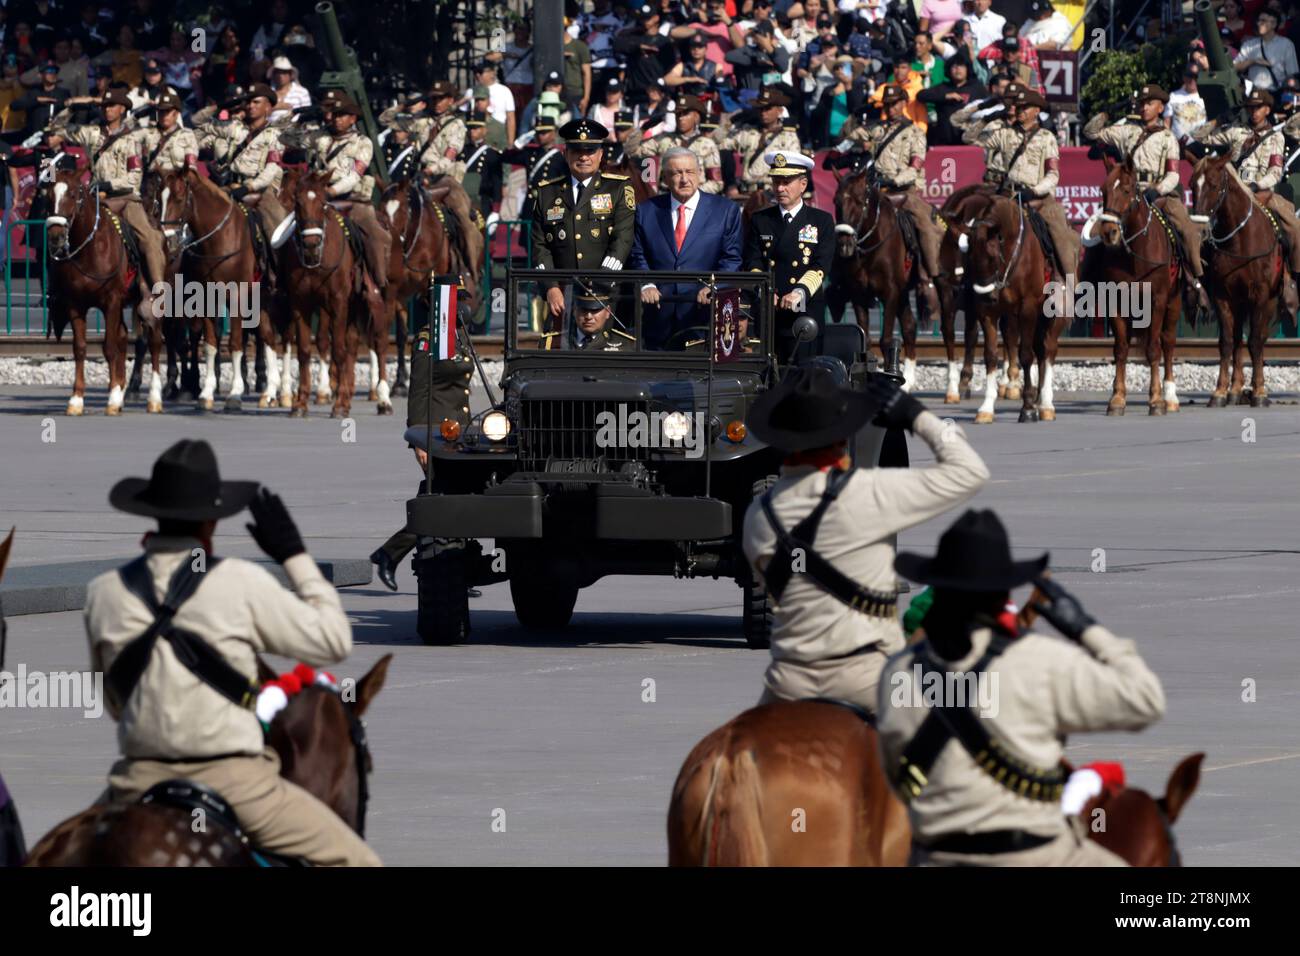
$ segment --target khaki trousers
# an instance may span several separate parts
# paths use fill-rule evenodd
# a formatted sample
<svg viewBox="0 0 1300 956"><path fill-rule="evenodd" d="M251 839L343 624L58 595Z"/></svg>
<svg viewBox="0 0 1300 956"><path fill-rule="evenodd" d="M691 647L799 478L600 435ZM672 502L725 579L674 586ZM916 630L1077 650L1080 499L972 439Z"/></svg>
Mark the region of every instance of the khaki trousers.
<svg viewBox="0 0 1300 956"><path fill-rule="evenodd" d="M929 278L939 275L939 252L943 231L933 219L934 208L914 189L908 189L900 193L904 196L901 206L911 214L916 224L923 260L923 264Z"/></svg>
<svg viewBox="0 0 1300 956"><path fill-rule="evenodd" d="M1190 261L1187 266L1198 279L1202 276L1201 252L1202 234L1201 227L1191 222L1186 208L1179 198L1174 196L1159 197L1156 204L1172 225L1182 235Z"/></svg>
<svg viewBox="0 0 1300 956"><path fill-rule="evenodd" d="M764 675L765 689L758 703L762 705L781 700L798 700L806 698L833 698L853 703L873 716L878 713L878 690L881 676L888 654L901 649L901 643L890 651L878 643L868 651L851 657L807 663L774 658Z"/></svg>
<svg viewBox="0 0 1300 956"><path fill-rule="evenodd" d="M391 233L379 223L374 208L369 202L353 201L350 206L349 219L362 235L368 268L377 285L381 287L386 287L391 249Z"/></svg>
<svg viewBox="0 0 1300 956"><path fill-rule="evenodd" d="M152 786L169 779L185 778L214 788L228 801L253 844L260 849L302 859L319 866L381 866L378 857L346 823L316 797L280 776L280 759L269 746L258 756L241 756L205 761L166 762L140 759L122 759L115 763L109 774L109 793L114 801L134 802Z"/></svg>
<svg viewBox="0 0 1300 956"><path fill-rule="evenodd" d="M143 266L150 289L156 282L165 281L166 267L162 232L147 214L140 199L130 198L117 211L132 228L136 234L144 261ZM109 202L111 209L114 203Z"/></svg>
<svg viewBox="0 0 1300 956"><path fill-rule="evenodd" d="M1062 205L1053 197L1046 197L1040 200L1035 200L1032 204L1047 226L1065 273L1077 275L1081 244L1080 235L1068 224Z"/></svg>
<svg viewBox="0 0 1300 956"><path fill-rule="evenodd" d="M1289 201L1274 192L1265 206L1275 214L1288 236L1291 245L1289 269L1294 273L1300 272L1300 220L1297 220L1295 206Z"/></svg>
<svg viewBox="0 0 1300 956"><path fill-rule="evenodd" d="M1068 819L1065 831L1052 842L1032 849L1008 853L983 855L931 852L914 843L909 861L910 866L1049 867L1104 867L1127 866L1126 861L1088 838L1086 824L1080 817Z"/></svg>

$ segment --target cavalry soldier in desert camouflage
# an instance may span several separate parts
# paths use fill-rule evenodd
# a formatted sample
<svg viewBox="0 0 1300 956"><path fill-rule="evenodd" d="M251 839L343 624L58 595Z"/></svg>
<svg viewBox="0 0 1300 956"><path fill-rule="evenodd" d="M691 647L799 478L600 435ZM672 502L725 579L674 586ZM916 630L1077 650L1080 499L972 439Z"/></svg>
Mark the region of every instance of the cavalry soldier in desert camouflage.
<svg viewBox="0 0 1300 956"><path fill-rule="evenodd" d="M1001 186L1006 173L1009 156L990 146L994 132L1011 128L1015 123L1015 101L1024 86L1016 81L1007 82L1003 78L994 83L989 98L971 103L954 113L951 119L952 126L962 130L963 143L980 146L984 151L985 165L984 182L994 186Z"/></svg>
<svg viewBox="0 0 1300 956"><path fill-rule="evenodd" d="M1124 120L1108 125L1107 113L1098 113L1083 129L1083 137L1113 148L1121 159L1131 159L1146 200L1155 205L1181 235L1189 260L1185 265L1193 275L1195 288L1204 294L1199 280L1203 273L1201 258L1201 229L1191 221L1183 202L1179 171L1181 149L1173 133L1164 126L1162 116L1169 95L1156 84L1147 84L1136 95L1142 121L1136 124Z"/></svg>
<svg viewBox="0 0 1300 956"><path fill-rule="evenodd" d="M675 147L689 148L697 157L705 178L699 187L701 192L717 194L723 191L723 181L720 155L717 143L698 128L704 112L704 105L696 95L682 95L677 99L675 112L677 127L675 132L661 134L648 140L642 139L642 131L635 127L627 137L625 147L629 156L638 159L662 154Z"/></svg>
<svg viewBox="0 0 1300 956"><path fill-rule="evenodd" d="M418 163L423 171L435 175L449 175L458 180L463 179L465 168L459 158L464 147L467 136L465 121L453 107L457 90L449 81L439 81L431 87L430 95L433 103L434 115L429 122L426 134L422 140L424 146ZM418 135L419 130L413 129L413 135Z"/></svg>
<svg viewBox="0 0 1300 956"><path fill-rule="evenodd" d="M1036 91L1021 88L1015 104L1015 124L982 137L990 152L1006 157L1008 166L1003 188L1020 192L1022 199L1044 219L1053 243L1059 267L1066 275L1077 274L1080 245L1079 236L1069 225L1062 207L1055 197L1055 189L1059 179L1059 145L1056 135L1038 125L1039 111L1048 107L1045 98Z"/></svg>
<svg viewBox="0 0 1300 956"><path fill-rule="evenodd" d="M99 125L73 125L68 123L69 111L65 109L53 119L52 127L70 145L79 145L87 150L94 179L110 210L119 215L135 232L144 261L139 279L143 290L143 299L140 310L142 317L152 318L153 286L166 280L163 235L143 207L140 195L143 160L141 153L140 133L129 128L125 120L131 102L123 90L109 90L102 98L101 105L104 121Z"/></svg>
<svg viewBox="0 0 1300 956"><path fill-rule="evenodd" d="M754 109L759 111L762 128L729 129L729 120L714 135L720 149L737 151L741 158L741 173L733 195L749 194L766 186L769 168L764 156L773 152L796 154L802 150L797 133L785 129L780 111L792 103L786 95L765 88L754 103Z"/></svg>
<svg viewBox="0 0 1300 956"><path fill-rule="evenodd" d="M361 233L365 250L366 265L373 279L381 290L387 286L387 273L391 249L391 234L379 222L371 202L375 182L368 171L373 155L373 146L369 137L359 133L355 127L361 111L346 93L329 89L321 103L329 131L310 134L307 144L309 164L322 166L330 172L329 198L334 206L348 210L350 223Z"/></svg>
<svg viewBox="0 0 1300 956"><path fill-rule="evenodd" d="M165 93L154 102L157 119L156 124L145 129L140 133L144 157L143 168L145 177L182 169L197 164L199 149L198 139L193 131L180 125L181 102L175 93Z"/></svg>
<svg viewBox="0 0 1300 956"><path fill-rule="evenodd" d="M1225 147L1230 150L1231 159L1240 179L1274 215L1288 236L1291 248L1289 270L1293 277L1288 286L1288 308L1293 312L1297 307L1294 288L1295 275L1300 272L1300 224L1297 220L1295 206L1274 191L1283 179L1286 148L1283 132L1270 124L1274 101L1268 92L1256 90L1244 101L1250 120L1249 126L1232 126L1219 129L1214 122L1204 124L1192 133L1192 138L1209 146ZM1289 130L1300 126L1300 119L1294 118L1286 124Z"/></svg>
<svg viewBox="0 0 1300 956"><path fill-rule="evenodd" d="M934 219L933 208L915 187L925 183L926 134L906 116L907 95L901 87L891 84L886 87L882 96L882 105L886 111L886 123L855 129L850 138L867 146L872 152L875 176L890 194L903 195L902 208L910 213L917 227L926 282L938 274L939 249L943 232Z"/></svg>

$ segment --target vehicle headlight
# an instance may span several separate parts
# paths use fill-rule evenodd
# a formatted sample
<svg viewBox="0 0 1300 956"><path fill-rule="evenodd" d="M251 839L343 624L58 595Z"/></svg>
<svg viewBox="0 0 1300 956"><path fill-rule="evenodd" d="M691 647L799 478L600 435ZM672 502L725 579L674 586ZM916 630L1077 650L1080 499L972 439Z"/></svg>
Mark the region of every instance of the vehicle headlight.
<svg viewBox="0 0 1300 956"><path fill-rule="evenodd" d="M683 441L689 433L691 425L690 417L683 412L677 411L666 415L662 421L662 435L665 440L676 442Z"/></svg>
<svg viewBox="0 0 1300 956"><path fill-rule="evenodd" d="M510 434L511 424L507 415L500 411L491 411L483 419L481 425L482 432L488 440L496 442L502 441Z"/></svg>

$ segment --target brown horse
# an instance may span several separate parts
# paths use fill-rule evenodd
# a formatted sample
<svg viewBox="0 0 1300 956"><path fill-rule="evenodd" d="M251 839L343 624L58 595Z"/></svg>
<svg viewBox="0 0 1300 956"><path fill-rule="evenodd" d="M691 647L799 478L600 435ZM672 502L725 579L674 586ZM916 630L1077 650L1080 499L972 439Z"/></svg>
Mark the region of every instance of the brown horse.
<svg viewBox="0 0 1300 956"><path fill-rule="evenodd" d="M970 282L965 273L965 256L960 247L961 236L966 236L969 243L967 223L973 223L991 202L992 188L980 182L957 190L946 200L939 214L946 225L940 245L939 263L942 281L935 282L940 305L941 331L947 356L947 379L944 404L955 404L970 396L970 385L973 375L974 355L979 342L979 323ZM956 315L959 310L964 314L964 360L959 366L956 360ZM1005 372L1000 374L1000 386L1005 382Z"/></svg>
<svg viewBox="0 0 1300 956"><path fill-rule="evenodd" d="M602 163L601 173L613 173L627 176L634 192L634 197L638 205L651 199L659 190L659 182L650 179L647 174L651 163L650 158L634 159L624 153L622 160L617 162L606 161ZM660 163L659 174L662 179L662 163ZM605 150L605 156L609 157L609 150Z"/></svg>
<svg viewBox="0 0 1300 956"><path fill-rule="evenodd" d="M139 304L136 276L138 265L131 262L123 236L126 226L93 185L82 181L81 172L60 168L43 186L48 214L46 222L51 290L51 321L57 340L70 322L73 329L73 350L76 366L74 388L66 408L67 415L78 416L84 412L87 313L94 307L102 310L105 325L103 349L109 372L109 392L106 415L120 415L125 398L128 333L122 311L127 303ZM162 336L157 320L149 325L152 370L147 411L162 412L160 362Z"/></svg>
<svg viewBox="0 0 1300 956"><path fill-rule="evenodd" d="M1207 404L1211 407L1248 403L1256 408L1270 404L1265 383L1263 351L1266 339L1278 313L1285 267L1283 247L1261 200L1252 197L1234 174L1227 156L1206 155L1192 170L1193 214L1210 227L1205 243L1210 255L1206 283L1220 323L1220 365L1217 383ZM1248 325L1252 376L1252 387L1244 389L1242 355L1243 338Z"/></svg>
<svg viewBox="0 0 1300 956"><path fill-rule="evenodd" d="M1027 213L1015 199L997 195L970 227L969 234L958 241L966 246L967 268L985 340L986 392L974 422L980 424L993 422L998 394L996 353L993 347L998 329L1002 329L1008 364L1008 399L1022 398L1020 422L1055 420L1052 378L1060 335L1067 322L1066 315L1047 316L1049 274L1044 250L1033 234ZM1022 369L1034 371L1027 382L1021 383Z"/></svg>
<svg viewBox="0 0 1300 956"><path fill-rule="evenodd" d="M310 385L311 314L320 311L316 345L321 358L321 385L317 395L327 394L331 378L338 386L330 417L348 416L355 387L355 350L360 338L360 324L369 331L375 322L382 322L382 303L373 306L368 295L355 296L355 281L361 265L349 241L350 230L344 217L328 200L329 172L314 171L304 174L296 183L293 207L296 225L292 239L282 250L282 276L292 317L292 334L296 337L299 366L299 385L291 417L306 417ZM354 305L354 297L362 300L359 306Z"/></svg>
<svg viewBox="0 0 1300 956"><path fill-rule="evenodd" d="M669 866L777 866L800 865L905 866L911 844L906 808L894 797L879 763L876 731L847 708L824 701L778 702L752 708L704 738L687 757L675 782L668 818Z"/></svg>
<svg viewBox="0 0 1300 956"><path fill-rule="evenodd" d="M290 698L288 706L274 718L266 739L280 757L282 776L316 796L358 833L363 833L371 758L361 719L383 686L392 654L382 657L356 684L355 702L346 702L339 693L319 685L310 685ZM257 864L250 847L216 824L195 832L192 826L192 811L158 804L98 804L57 825L32 848L27 863L32 866L176 866L195 865L248 866ZM259 676L263 681L275 675L259 659Z"/></svg>
<svg viewBox="0 0 1300 956"><path fill-rule="evenodd" d="M1115 337L1115 377L1107 415L1123 415L1126 404L1126 373L1131 334L1145 336L1145 353L1150 372L1149 414L1159 415L1180 409L1173 373L1177 328L1182 306L1179 278L1180 257L1169 228L1143 196L1130 160L1111 168L1102 187L1099 237L1084 239L1089 246L1082 270L1084 280L1098 290L1093 300L1107 311L1134 312L1133 308L1108 309L1109 301L1120 297L1102 294L1105 289L1131 290L1121 300L1132 305L1140 287L1148 307L1147 315L1109 314ZM1159 366L1163 355L1163 386ZM1144 329L1133 320L1146 320Z"/></svg>
<svg viewBox="0 0 1300 956"><path fill-rule="evenodd" d="M835 195L837 251L832 284L840 289L853 306L859 325L866 331L869 327L869 307L874 300L882 305L881 353L894 336L895 321L902 326L905 390L914 386L916 358L916 321L912 311L909 292L917 288L922 265L913 259L905 241L895 198L872 181L869 171L865 169L846 177L840 184Z"/></svg>
<svg viewBox="0 0 1300 956"><path fill-rule="evenodd" d="M186 287L201 282L204 293L200 315L187 315L191 334L203 336L206 367L198 402L205 411L212 408L217 385L216 362L221 310L229 324L228 342L232 365L232 378L225 408L229 411L240 411L244 389L245 329L260 328L267 353L267 389L259 399L260 408L274 404L280 377L275 355L269 303L261 303L261 287L251 212L191 167L163 174L160 198L160 222L169 245L174 252ZM216 297L207 293L219 290L224 294L224 308L214 308ZM256 306L257 314L244 316L240 310ZM188 295L181 302L190 311Z"/></svg>
<svg viewBox="0 0 1300 956"><path fill-rule="evenodd" d="M1163 797L1155 798L1145 791L1127 787L1114 791L1105 791L1087 804L1081 814L1089 829L1090 838L1135 867L1181 866L1182 862L1172 828L1199 782L1200 766L1205 754L1198 753L1185 757L1170 774Z"/></svg>

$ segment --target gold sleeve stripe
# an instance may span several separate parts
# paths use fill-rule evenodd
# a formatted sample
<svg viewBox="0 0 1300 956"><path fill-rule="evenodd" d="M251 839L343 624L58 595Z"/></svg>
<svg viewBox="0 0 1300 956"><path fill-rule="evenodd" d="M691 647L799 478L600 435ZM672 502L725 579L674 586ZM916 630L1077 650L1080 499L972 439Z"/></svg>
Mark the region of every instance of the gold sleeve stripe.
<svg viewBox="0 0 1300 956"><path fill-rule="evenodd" d="M810 295L815 295L822 284L824 276L822 270L808 270L796 283L807 288Z"/></svg>

